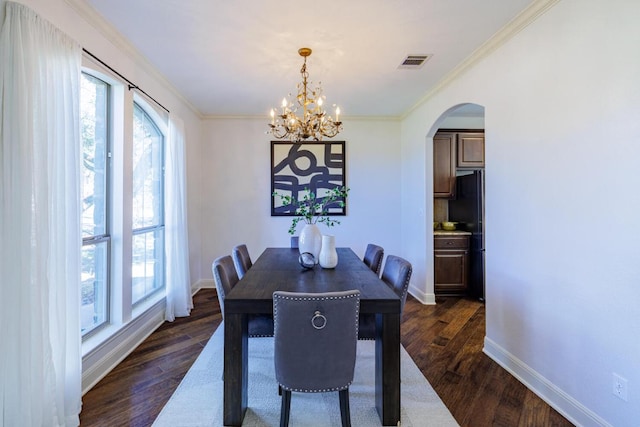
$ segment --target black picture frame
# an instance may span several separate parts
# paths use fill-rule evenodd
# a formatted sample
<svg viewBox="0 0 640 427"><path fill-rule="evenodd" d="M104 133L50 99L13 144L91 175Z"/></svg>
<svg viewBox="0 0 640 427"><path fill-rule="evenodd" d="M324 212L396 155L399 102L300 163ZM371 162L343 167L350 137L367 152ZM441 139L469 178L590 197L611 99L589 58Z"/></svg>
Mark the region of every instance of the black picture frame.
<svg viewBox="0 0 640 427"><path fill-rule="evenodd" d="M295 216L295 206L282 204L281 198L273 195L274 191L284 195L290 195L296 200L301 200L308 190L314 193L317 200L322 199L331 189L346 186L346 154L344 141L323 141L305 142L271 141L271 216ZM327 214L331 216L346 216L346 203L342 207L337 205L328 209Z"/></svg>

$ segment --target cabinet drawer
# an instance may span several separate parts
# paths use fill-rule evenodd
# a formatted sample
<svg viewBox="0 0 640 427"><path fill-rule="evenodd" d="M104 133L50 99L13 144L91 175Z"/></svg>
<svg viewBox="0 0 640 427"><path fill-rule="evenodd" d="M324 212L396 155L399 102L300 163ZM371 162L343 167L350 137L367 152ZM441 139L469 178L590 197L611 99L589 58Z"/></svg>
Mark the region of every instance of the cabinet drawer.
<svg viewBox="0 0 640 427"><path fill-rule="evenodd" d="M469 246L469 236L435 236L434 239L434 249L436 250L440 249L441 250L468 250Z"/></svg>

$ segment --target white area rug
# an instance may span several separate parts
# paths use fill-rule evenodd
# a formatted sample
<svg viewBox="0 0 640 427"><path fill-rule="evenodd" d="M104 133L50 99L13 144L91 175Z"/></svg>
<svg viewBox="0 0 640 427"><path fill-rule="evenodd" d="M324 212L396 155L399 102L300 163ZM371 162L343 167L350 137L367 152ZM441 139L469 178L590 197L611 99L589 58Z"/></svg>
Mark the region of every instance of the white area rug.
<svg viewBox="0 0 640 427"><path fill-rule="evenodd" d="M221 324L153 424L154 427L189 427L222 426L223 388L222 376L223 364L223 324ZM275 379L273 360L273 338L249 338L249 377L248 408L242 426L262 427L279 425L281 399ZM441 427L458 426L455 420L402 346L401 354L401 425L406 426L424 427L429 426ZM381 426L375 406L374 341L359 341L354 381L349 390L352 425L366 427ZM308 426L312 427L341 426L338 397L337 393L292 393L290 427Z"/></svg>

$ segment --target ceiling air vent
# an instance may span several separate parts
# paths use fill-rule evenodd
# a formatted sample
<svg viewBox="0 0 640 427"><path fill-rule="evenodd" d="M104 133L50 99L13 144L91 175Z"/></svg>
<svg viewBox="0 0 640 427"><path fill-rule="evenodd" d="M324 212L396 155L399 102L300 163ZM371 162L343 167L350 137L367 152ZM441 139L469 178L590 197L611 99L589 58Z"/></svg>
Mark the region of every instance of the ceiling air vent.
<svg viewBox="0 0 640 427"><path fill-rule="evenodd" d="M398 68L405 69L417 69L421 68L424 64L432 55L408 55L403 61Z"/></svg>

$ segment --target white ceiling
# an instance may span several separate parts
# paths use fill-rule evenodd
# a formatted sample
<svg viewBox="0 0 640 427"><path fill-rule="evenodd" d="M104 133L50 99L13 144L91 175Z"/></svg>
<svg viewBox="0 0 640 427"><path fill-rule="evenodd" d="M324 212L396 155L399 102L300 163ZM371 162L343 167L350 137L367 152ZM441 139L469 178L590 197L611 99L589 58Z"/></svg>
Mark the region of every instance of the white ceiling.
<svg viewBox="0 0 640 427"><path fill-rule="evenodd" d="M531 4L534 0L328 0L318 2L247 0L85 0L109 22L204 116L268 115L270 108L279 106L283 96L296 91L302 59L296 51L302 46L314 50L308 61L309 78L313 83L322 82L327 105L338 104L344 116L399 116L415 105L432 88L480 46ZM414 70L397 68L409 54L433 54L421 69ZM134 82L145 90L144 82Z"/></svg>

